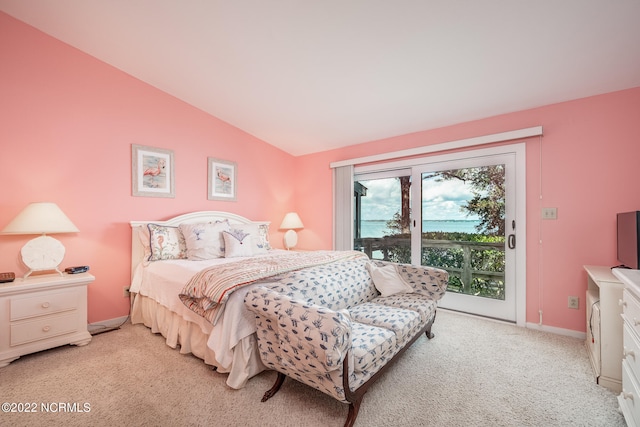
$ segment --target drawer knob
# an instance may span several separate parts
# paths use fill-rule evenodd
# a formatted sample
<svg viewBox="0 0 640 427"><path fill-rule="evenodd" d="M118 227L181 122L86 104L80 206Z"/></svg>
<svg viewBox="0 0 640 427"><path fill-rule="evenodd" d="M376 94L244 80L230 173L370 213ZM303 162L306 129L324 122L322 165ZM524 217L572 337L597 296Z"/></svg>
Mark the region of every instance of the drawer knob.
<svg viewBox="0 0 640 427"><path fill-rule="evenodd" d="M634 400L634 397L632 393L629 393L623 390L621 394L621 395L623 398L624 399Z"/></svg>
<svg viewBox="0 0 640 427"><path fill-rule="evenodd" d="M629 356L633 357L635 361L635 352L632 350L630 350L625 347L623 347L623 359Z"/></svg>
<svg viewBox="0 0 640 427"><path fill-rule="evenodd" d="M48 326L45 326L41 329L45 332L49 332L51 328L49 327L51 326L46 325Z"/></svg>
<svg viewBox="0 0 640 427"><path fill-rule="evenodd" d="M49 302L45 302L41 304L42 308L46 308L45 309L50 307L50 303Z"/></svg>
<svg viewBox="0 0 640 427"><path fill-rule="evenodd" d="M634 317L633 320L633 325L636 326L640 325L640 321L638 321L638 319Z"/></svg>
<svg viewBox="0 0 640 427"><path fill-rule="evenodd" d="M623 299L619 299L618 303L619 305L620 306L625 307L627 306L627 302L622 300Z"/></svg>

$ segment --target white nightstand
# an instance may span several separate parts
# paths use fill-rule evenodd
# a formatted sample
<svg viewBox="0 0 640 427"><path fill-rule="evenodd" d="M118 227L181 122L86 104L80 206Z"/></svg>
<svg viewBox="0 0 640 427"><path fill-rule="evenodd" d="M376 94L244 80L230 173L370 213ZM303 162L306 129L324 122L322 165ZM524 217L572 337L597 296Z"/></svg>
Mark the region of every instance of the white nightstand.
<svg viewBox="0 0 640 427"><path fill-rule="evenodd" d="M30 277L26 279L18 278L13 282L0 284L0 369L23 355L67 344L80 346L88 344L92 339L87 327L87 286L96 279L90 273L71 274L62 275L47 275Z"/></svg>

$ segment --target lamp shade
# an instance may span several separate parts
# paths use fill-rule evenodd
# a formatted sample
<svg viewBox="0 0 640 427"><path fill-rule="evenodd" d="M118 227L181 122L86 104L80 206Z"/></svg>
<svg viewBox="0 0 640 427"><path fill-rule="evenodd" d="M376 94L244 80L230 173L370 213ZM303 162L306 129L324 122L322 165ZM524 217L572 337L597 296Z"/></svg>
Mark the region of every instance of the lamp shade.
<svg viewBox="0 0 640 427"><path fill-rule="evenodd" d="M30 204L26 207L2 230L1 234L44 234L65 233L78 232L79 230L55 203L47 202L39 202Z"/></svg>
<svg viewBox="0 0 640 427"><path fill-rule="evenodd" d="M280 229L300 229L304 227L302 222L299 216L296 212L288 212L285 216L280 226Z"/></svg>

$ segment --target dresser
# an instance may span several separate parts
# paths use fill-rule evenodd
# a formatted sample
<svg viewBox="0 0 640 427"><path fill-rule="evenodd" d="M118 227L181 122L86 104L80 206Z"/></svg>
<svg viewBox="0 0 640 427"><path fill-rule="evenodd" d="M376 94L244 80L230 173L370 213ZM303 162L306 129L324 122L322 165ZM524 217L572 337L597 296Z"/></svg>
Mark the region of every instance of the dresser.
<svg viewBox="0 0 640 427"><path fill-rule="evenodd" d="M587 266L583 266L587 273L586 312L586 345L597 383L617 393L622 389L622 378L621 365L623 344L622 321L621 317L622 309L619 303L622 298L624 285L612 272L611 267L601 266Z"/></svg>
<svg viewBox="0 0 640 427"><path fill-rule="evenodd" d="M614 269L612 273L624 283L624 290L621 305L623 310L622 317L624 322L623 333L622 387L622 391L618 397L618 401L628 426L640 426L640 270Z"/></svg>
<svg viewBox="0 0 640 427"><path fill-rule="evenodd" d="M66 274L61 275L46 275L31 277L26 279L18 278L13 282L0 284L0 369L23 355L63 345L70 344L81 346L89 343L92 338L87 328L87 287L95 279L90 273Z"/></svg>

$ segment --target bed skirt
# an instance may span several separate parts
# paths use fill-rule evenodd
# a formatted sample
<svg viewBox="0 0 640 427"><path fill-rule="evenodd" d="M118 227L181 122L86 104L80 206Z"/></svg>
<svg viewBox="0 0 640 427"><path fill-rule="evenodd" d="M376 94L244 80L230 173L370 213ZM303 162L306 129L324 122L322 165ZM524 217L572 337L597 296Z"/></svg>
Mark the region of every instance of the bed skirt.
<svg viewBox="0 0 640 427"><path fill-rule="evenodd" d="M132 324L143 324L154 333L160 333L165 339L167 345L175 349L179 348L180 354L192 354L215 368L220 373L228 373L226 384L230 387L236 389L243 388L249 379L266 369L261 361L254 333L242 339L231 351L233 356L224 358L231 363L221 363L223 356L217 357L214 351L208 346L208 342L211 330L205 332L198 324L188 321L155 301L140 294L132 294L131 320Z"/></svg>

